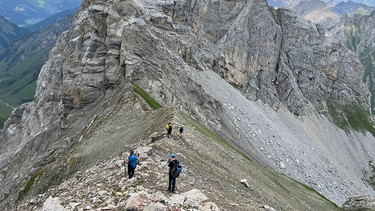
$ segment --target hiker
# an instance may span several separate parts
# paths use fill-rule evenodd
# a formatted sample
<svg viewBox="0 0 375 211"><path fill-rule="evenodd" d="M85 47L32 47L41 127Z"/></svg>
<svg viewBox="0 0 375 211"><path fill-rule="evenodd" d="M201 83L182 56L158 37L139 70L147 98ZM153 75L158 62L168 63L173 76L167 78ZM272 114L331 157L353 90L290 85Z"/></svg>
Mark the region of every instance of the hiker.
<svg viewBox="0 0 375 211"><path fill-rule="evenodd" d="M167 132L167 136L169 139L172 132L172 126L170 121L166 126Z"/></svg>
<svg viewBox="0 0 375 211"><path fill-rule="evenodd" d="M125 162L128 166L128 174L130 180L134 175L134 171L139 161L140 156L139 153L136 155L135 156L134 150L130 150L130 154L128 158L124 160L126 161Z"/></svg>
<svg viewBox="0 0 375 211"><path fill-rule="evenodd" d="M179 129L180 137L182 135L184 128L181 126Z"/></svg>
<svg viewBox="0 0 375 211"><path fill-rule="evenodd" d="M175 192L176 184L176 176L173 175L173 169L179 165L179 161L176 159L176 155L173 153L169 156L171 157L168 161L169 172L169 176L168 191Z"/></svg>

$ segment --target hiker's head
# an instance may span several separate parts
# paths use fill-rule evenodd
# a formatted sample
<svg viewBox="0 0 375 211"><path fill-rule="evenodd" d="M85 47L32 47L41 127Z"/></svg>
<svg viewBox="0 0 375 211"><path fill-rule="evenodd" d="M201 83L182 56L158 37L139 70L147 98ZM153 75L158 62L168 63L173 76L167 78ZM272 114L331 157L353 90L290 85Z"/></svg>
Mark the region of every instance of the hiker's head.
<svg viewBox="0 0 375 211"><path fill-rule="evenodd" d="M171 158L175 158L177 156L173 153L169 156L171 156Z"/></svg>
<svg viewBox="0 0 375 211"><path fill-rule="evenodd" d="M132 155L134 154L134 150L131 150L129 151L131 156Z"/></svg>

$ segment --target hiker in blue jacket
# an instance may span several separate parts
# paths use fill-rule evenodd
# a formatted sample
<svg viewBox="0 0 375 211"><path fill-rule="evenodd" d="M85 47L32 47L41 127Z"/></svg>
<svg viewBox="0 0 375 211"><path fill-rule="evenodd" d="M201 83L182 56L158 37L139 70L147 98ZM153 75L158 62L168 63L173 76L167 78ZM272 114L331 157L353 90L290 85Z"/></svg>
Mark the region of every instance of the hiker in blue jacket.
<svg viewBox="0 0 375 211"><path fill-rule="evenodd" d="M134 150L130 150L130 154L128 158L124 160L126 161L125 162L128 166L128 175L130 180L134 175L134 171L139 161L139 156L140 158L139 152L138 155L135 155Z"/></svg>

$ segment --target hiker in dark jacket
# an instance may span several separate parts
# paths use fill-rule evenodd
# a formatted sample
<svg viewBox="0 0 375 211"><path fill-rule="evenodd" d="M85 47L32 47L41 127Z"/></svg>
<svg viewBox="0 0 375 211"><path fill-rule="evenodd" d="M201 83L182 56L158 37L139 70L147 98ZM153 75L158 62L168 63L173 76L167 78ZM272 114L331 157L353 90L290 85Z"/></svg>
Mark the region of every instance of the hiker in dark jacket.
<svg viewBox="0 0 375 211"><path fill-rule="evenodd" d="M126 161L125 162L128 166L128 175L130 180L134 175L134 171L139 161L139 156L140 158L139 152L138 155L135 155L134 150L130 150L130 154L128 158L124 160Z"/></svg>
<svg viewBox="0 0 375 211"><path fill-rule="evenodd" d="M181 125L179 129L179 135L180 133L179 137L182 137L182 132L183 134L184 129Z"/></svg>
<svg viewBox="0 0 375 211"><path fill-rule="evenodd" d="M178 160L177 161L176 156L173 152L170 156L172 157L168 160L169 174L169 176L168 191L175 192L176 184L176 178L172 175L171 171L176 164L177 166Z"/></svg>
<svg viewBox="0 0 375 211"><path fill-rule="evenodd" d="M167 134L168 138L170 138L172 131L172 126L170 122L169 122L167 126Z"/></svg>

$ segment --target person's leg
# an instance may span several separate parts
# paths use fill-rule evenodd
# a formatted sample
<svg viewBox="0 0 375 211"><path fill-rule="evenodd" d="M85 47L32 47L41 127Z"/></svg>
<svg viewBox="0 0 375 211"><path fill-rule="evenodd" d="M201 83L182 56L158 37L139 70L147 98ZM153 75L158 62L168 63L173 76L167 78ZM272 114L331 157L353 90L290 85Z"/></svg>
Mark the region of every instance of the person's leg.
<svg viewBox="0 0 375 211"><path fill-rule="evenodd" d="M172 129L170 129L172 128L168 129L168 137L172 136L171 135Z"/></svg>
<svg viewBox="0 0 375 211"><path fill-rule="evenodd" d="M173 190L171 189L172 181L173 178L172 177L169 172L169 178L168 189L169 191Z"/></svg>
<svg viewBox="0 0 375 211"><path fill-rule="evenodd" d="M134 167L133 169L132 167L131 172L130 178L132 178L134 175Z"/></svg>
<svg viewBox="0 0 375 211"><path fill-rule="evenodd" d="M134 173L134 169L129 166L128 167L128 171L129 179L131 179L133 177Z"/></svg>
<svg viewBox="0 0 375 211"><path fill-rule="evenodd" d="M171 191L174 192L175 191L176 183L176 178L172 178L172 180Z"/></svg>

